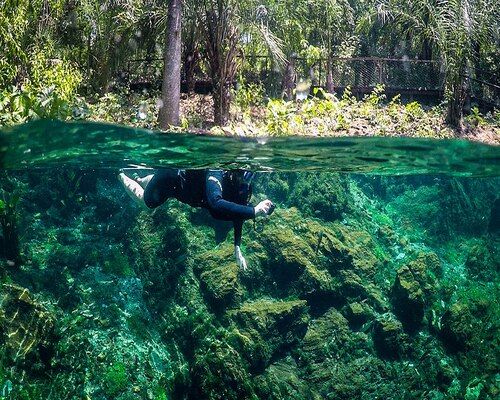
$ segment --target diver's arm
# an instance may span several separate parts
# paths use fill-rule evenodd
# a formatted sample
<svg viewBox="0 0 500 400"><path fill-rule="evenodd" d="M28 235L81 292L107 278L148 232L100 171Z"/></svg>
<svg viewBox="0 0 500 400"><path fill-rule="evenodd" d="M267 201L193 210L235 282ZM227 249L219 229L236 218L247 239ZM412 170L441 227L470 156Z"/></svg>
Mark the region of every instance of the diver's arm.
<svg viewBox="0 0 500 400"><path fill-rule="evenodd" d="M234 222L233 220L234 234L234 247L239 246L241 245L242 231L243 224L243 220L235 220Z"/></svg>
<svg viewBox="0 0 500 400"><path fill-rule="evenodd" d="M222 214L228 219L237 220L245 220L254 218L256 216L254 207L235 203L223 199L222 194L222 190L223 172L218 170L216 171L211 171L207 174L206 183L206 192L208 204L212 210Z"/></svg>
<svg viewBox="0 0 500 400"><path fill-rule="evenodd" d="M262 215L269 215L272 213L273 203L268 199L262 201L254 208L254 212L255 216Z"/></svg>
<svg viewBox="0 0 500 400"><path fill-rule="evenodd" d="M233 222L234 230L234 241L235 255L236 261L238 265L241 269L246 270L247 268L247 264L245 259L240 249L242 233L243 220L236 220Z"/></svg>

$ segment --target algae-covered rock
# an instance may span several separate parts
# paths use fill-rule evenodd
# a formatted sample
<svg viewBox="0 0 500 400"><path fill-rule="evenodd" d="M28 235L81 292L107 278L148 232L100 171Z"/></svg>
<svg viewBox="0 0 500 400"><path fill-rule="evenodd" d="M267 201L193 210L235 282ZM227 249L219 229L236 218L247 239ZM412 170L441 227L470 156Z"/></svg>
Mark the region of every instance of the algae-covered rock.
<svg viewBox="0 0 500 400"><path fill-rule="evenodd" d="M343 252L348 255L343 258L351 261L347 264L344 262L341 268L344 269L348 267L356 272L361 277L369 279L373 278L377 271L380 265L380 261L377 257L377 248L372 237L367 231L344 226L338 223L335 227L335 232L337 239L342 243Z"/></svg>
<svg viewBox="0 0 500 400"><path fill-rule="evenodd" d="M335 291L334 282L329 272L322 266L311 245L295 232L291 227L277 226L272 225L273 229L269 229L264 232L264 239L263 243L269 255L268 265L278 285L286 293L304 297L328 295Z"/></svg>
<svg viewBox="0 0 500 400"><path fill-rule="evenodd" d="M242 296L243 291L239 279L240 270L234 259L234 248L229 245L202 253L194 261L194 268L199 274L201 287L206 295L209 302L216 308L224 307L234 303Z"/></svg>
<svg viewBox="0 0 500 400"><path fill-rule="evenodd" d="M138 277L144 282L144 286L147 292L156 299L153 303L160 308L164 303L156 300L167 298L172 291L176 287L179 276L186 267L188 241L185 232L182 228L181 216L177 213L169 213L167 209L160 208L151 214L141 213L136 224L132 229L130 246L132 258L135 260L134 269Z"/></svg>
<svg viewBox="0 0 500 400"><path fill-rule="evenodd" d="M302 359L307 362L319 363L330 357L337 357L348 348L350 348L350 336L351 332L348 325L348 322L336 309L332 308L319 318L311 322L302 341L301 348Z"/></svg>
<svg viewBox="0 0 500 400"><path fill-rule="evenodd" d="M207 293L211 301L217 306L230 304L236 300L241 296L241 289L238 280L238 275L239 269L236 263L229 263L208 271L203 272L200 276L202 287Z"/></svg>
<svg viewBox="0 0 500 400"><path fill-rule="evenodd" d="M348 209L350 202L348 183L341 175L332 173L324 173L320 174L298 174L290 197L291 201L291 205L295 206L308 216L321 218L327 221L332 221L340 218Z"/></svg>
<svg viewBox="0 0 500 400"><path fill-rule="evenodd" d="M417 258L399 269L392 290L392 300L393 308L395 313L403 323L408 330L412 331L418 328L421 323L424 316L425 307L426 303L429 303L436 290L436 283L431 268L435 273L439 273L441 264L435 254L429 254L421 253Z"/></svg>
<svg viewBox="0 0 500 400"><path fill-rule="evenodd" d="M331 360L323 366L324 380L315 384L320 394L322 399L340 400L365 399L416 399L425 398L425 391L420 388L420 378L419 373L413 366L384 361L377 357L370 355L366 355L350 359Z"/></svg>
<svg viewBox="0 0 500 400"><path fill-rule="evenodd" d="M28 290L19 286L9 284L5 284L0 287L0 342L11 360L15 362L22 362L28 359L32 361L40 361L47 363L52 353L52 349L55 344L54 329L54 323L55 319L54 315L43 306L35 301Z"/></svg>
<svg viewBox="0 0 500 400"><path fill-rule="evenodd" d="M498 246L498 243L489 243L484 241L474 244L470 249L465 264L468 276L473 279L480 279L486 281L492 281L500 271L500 256L494 246Z"/></svg>
<svg viewBox="0 0 500 400"><path fill-rule="evenodd" d="M387 306L386 301L377 286L363 279L352 270L341 270L339 273L339 292L343 298L349 301L353 301L355 300L362 301L367 300L369 304L375 309L379 311L387 311Z"/></svg>
<svg viewBox="0 0 500 400"><path fill-rule="evenodd" d="M352 302L345 307L345 315L348 320L351 327L355 329L359 328L373 318L374 313L371 307L365 302Z"/></svg>
<svg viewBox="0 0 500 400"><path fill-rule="evenodd" d="M220 400L236 400L253 398L254 394L251 384L251 379L248 369L248 365L235 348L228 343L224 338L219 339L215 338L207 338L205 344L199 348L195 355L195 359L190 372L192 382L189 398L195 399Z"/></svg>
<svg viewBox="0 0 500 400"><path fill-rule="evenodd" d="M397 277L392 289L393 301L395 312L404 323L411 329L416 328L421 322L424 315L424 306L425 304L424 293L418 281L414 276L408 266L402 266L397 272Z"/></svg>
<svg viewBox="0 0 500 400"><path fill-rule="evenodd" d="M245 303L238 309L230 311L228 315L235 323L239 331L242 345L246 355L251 361L254 368L261 369L268 363L272 356L289 347L298 343L305 333L309 317L307 313L308 308L305 300L291 301L259 300Z"/></svg>
<svg viewBox="0 0 500 400"><path fill-rule="evenodd" d="M259 399L274 400L280 400L284 399L293 400L303 400L305 399L318 400L322 398L318 394L313 392L305 380L300 378L300 372L293 358L289 357L272 364L265 370L263 374L256 376L253 381L256 394Z"/></svg>
<svg viewBox="0 0 500 400"><path fill-rule="evenodd" d="M464 301L459 301L451 305L442 317L441 321L442 327L441 332L441 336L445 344L449 349L457 351L464 351L478 345L485 331L483 324L482 318L485 314L489 306L488 298L480 302Z"/></svg>
<svg viewBox="0 0 500 400"><path fill-rule="evenodd" d="M373 334L373 338L376 350L382 358L391 359L400 359L407 350L408 340L408 336L404 333L402 324L391 314L387 313L375 320Z"/></svg>

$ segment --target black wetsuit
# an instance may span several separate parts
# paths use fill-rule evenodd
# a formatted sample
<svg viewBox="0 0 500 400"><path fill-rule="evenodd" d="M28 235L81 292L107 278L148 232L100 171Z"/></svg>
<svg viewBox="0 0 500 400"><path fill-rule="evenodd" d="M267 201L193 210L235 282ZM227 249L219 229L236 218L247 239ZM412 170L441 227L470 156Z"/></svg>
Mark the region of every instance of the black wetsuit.
<svg viewBox="0 0 500 400"><path fill-rule="evenodd" d="M234 229L234 244L240 246L243 222L248 219L254 218L254 208L248 204L251 194L251 186L234 177L238 172L217 170L193 170L161 169L156 172L146 188L144 194L144 202L150 208L156 208L170 198L174 198L193 207L201 207L207 209L215 219L233 221Z"/></svg>

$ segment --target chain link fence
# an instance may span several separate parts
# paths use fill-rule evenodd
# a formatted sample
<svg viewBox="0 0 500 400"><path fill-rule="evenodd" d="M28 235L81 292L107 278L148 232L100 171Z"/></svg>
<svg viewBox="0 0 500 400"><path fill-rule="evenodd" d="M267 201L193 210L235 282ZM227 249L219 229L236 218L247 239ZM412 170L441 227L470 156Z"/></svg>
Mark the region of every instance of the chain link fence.
<svg viewBox="0 0 500 400"><path fill-rule="evenodd" d="M348 87L354 95L361 95L371 92L378 85L384 85L387 95L393 95L399 93L406 95L417 95L441 98L444 88L444 71L437 61L422 60L366 57L355 57L353 58L332 58L331 63L332 84L336 92L342 92ZM262 83L269 97L282 97L282 89L283 73L268 55L246 55L240 59L244 78L249 82ZM128 64L124 75L131 88L139 88L148 87L161 88L163 58L132 60ZM297 57L293 59L295 64L295 82L306 81L313 87L327 87L328 61L324 59L313 60ZM469 79L471 97L475 101L487 106L500 108L500 83L487 78L477 70L475 76ZM210 92L210 79L200 68L195 76L196 85L195 91L206 93Z"/></svg>
<svg viewBox="0 0 500 400"><path fill-rule="evenodd" d="M473 101L477 102L480 106L489 108L493 107L499 109L500 109L500 86L496 84L484 81L485 80L474 78L469 78L471 97Z"/></svg>

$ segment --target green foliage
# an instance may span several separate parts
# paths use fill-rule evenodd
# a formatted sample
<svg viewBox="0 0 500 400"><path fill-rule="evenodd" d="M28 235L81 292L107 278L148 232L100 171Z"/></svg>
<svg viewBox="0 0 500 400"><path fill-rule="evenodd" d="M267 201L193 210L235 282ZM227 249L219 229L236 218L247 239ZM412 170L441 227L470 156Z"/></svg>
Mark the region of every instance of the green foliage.
<svg viewBox="0 0 500 400"><path fill-rule="evenodd" d="M423 117L424 115L424 111L421 106L418 102L411 102L407 104L406 104L404 108L405 110L405 117L410 121L415 121Z"/></svg>
<svg viewBox="0 0 500 400"><path fill-rule="evenodd" d="M466 122L467 122L473 126L479 126L486 125L487 122L485 118L481 113L478 107L474 106L471 110L471 113L465 118Z"/></svg>
<svg viewBox="0 0 500 400"><path fill-rule="evenodd" d="M276 99L278 100L270 100L267 105L267 125L266 129L270 136L276 136L293 135L294 133L293 124L302 121L295 117L296 107L294 103Z"/></svg>
<svg viewBox="0 0 500 400"><path fill-rule="evenodd" d="M28 90L35 92L42 92L48 88L55 93L55 96L63 101L70 102L74 100L76 94L82 79L81 73L75 65L63 59L49 59L47 50L36 52L32 57L31 64L31 73L29 83L27 84Z"/></svg>
<svg viewBox="0 0 500 400"><path fill-rule="evenodd" d="M374 107L377 106L386 99L385 90L385 86L380 84L378 84L370 94L365 97L364 102L366 104Z"/></svg>
<svg viewBox="0 0 500 400"><path fill-rule="evenodd" d="M61 98L54 86L44 88L39 92L35 92L29 89L29 87L24 86L20 88L13 87L0 93L0 125L10 125L19 124L34 119L44 118L55 119L67 119L71 114L72 110L68 101Z"/></svg>
<svg viewBox="0 0 500 400"><path fill-rule="evenodd" d="M249 83L251 84L241 84L240 87L236 90L235 101L236 105L240 107L245 111L251 107L260 106L264 103L264 96L265 92L263 84Z"/></svg>

